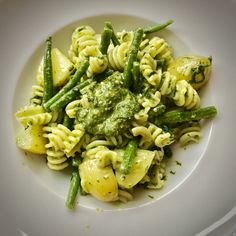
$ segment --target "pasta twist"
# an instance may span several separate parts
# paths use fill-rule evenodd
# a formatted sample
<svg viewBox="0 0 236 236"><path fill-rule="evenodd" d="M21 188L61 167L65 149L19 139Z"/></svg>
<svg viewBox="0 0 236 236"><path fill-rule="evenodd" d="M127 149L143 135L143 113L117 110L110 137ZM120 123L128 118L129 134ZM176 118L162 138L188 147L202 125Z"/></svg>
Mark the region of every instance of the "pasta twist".
<svg viewBox="0 0 236 236"><path fill-rule="evenodd" d="M42 103L43 94L44 90L43 86L39 85L33 85L32 88L32 96L30 100L30 104L35 105L41 105Z"/></svg>
<svg viewBox="0 0 236 236"><path fill-rule="evenodd" d="M99 45L95 31L89 26L81 26L83 27L79 27L73 32L72 37L72 43L69 51L69 55L72 61L78 67L85 59L89 59L89 67L87 71L87 76L90 77L94 74L97 74L103 72L107 68L108 64L108 60L106 56L102 55L102 54L99 49Z"/></svg>
<svg viewBox="0 0 236 236"><path fill-rule="evenodd" d="M79 147L80 146L77 146L81 140L85 132L81 125L77 124L76 126L75 124L74 130L72 130L69 134L67 138L64 142L65 150L64 150L67 156L74 156L75 152L78 151Z"/></svg>
<svg viewBox="0 0 236 236"><path fill-rule="evenodd" d="M133 39L134 33L133 31L128 31L124 30L120 32L117 32L117 35L120 42L122 43L126 42L131 43Z"/></svg>
<svg viewBox="0 0 236 236"><path fill-rule="evenodd" d="M98 74L101 73L106 70L106 69L108 65L108 60L106 56L102 55L99 53L98 55L94 57L90 57L89 60L89 64L90 64L88 69L87 72L87 76L90 77L94 74Z"/></svg>
<svg viewBox="0 0 236 236"><path fill-rule="evenodd" d="M151 92L149 95L149 97L145 96L140 98L138 101L144 108L150 108L148 109L155 107L160 103L161 97L161 93L158 91L154 91L156 92Z"/></svg>
<svg viewBox="0 0 236 236"><path fill-rule="evenodd" d="M166 164L164 162L160 162L162 163L153 166L150 172L150 176L149 174L150 180L148 184L147 183L147 188L152 189L160 189L164 186L166 179L165 180L166 172Z"/></svg>
<svg viewBox="0 0 236 236"><path fill-rule="evenodd" d="M177 81L176 76L172 75L167 71L162 73L162 69L160 68L156 70L155 67L156 66L155 61L150 55L151 54L145 54L141 60L140 63L140 68L143 75L151 85L155 86L161 94L162 95L168 96L172 98L177 106L183 106L189 109L198 107L200 103L200 98L198 94L194 88L186 81L185 80L181 80Z"/></svg>
<svg viewBox="0 0 236 236"><path fill-rule="evenodd" d="M156 87L160 85L162 74L162 69L160 68L156 69L157 65L156 61L149 53L145 53L141 58L140 63L140 70L146 80L152 85Z"/></svg>
<svg viewBox="0 0 236 236"><path fill-rule="evenodd" d="M124 42L119 45L115 46L115 47L108 50L108 57L109 65L112 69L120 71L123 71L126 58L127 53L129 49L129 42Z"/></svg>
<svg viewBox="0 0 236 236"><path fill-rule="evenodd" d="M81 101L79 100L75 100L71 102L66 106L65 110L67 115L71 118L76 118L76 114L79 106L81 103Z"/></svg>
<svg viewBox="0 0 236 236"><path fill-rule="evenodd" d="M128 138L121 136L123 135L119 135L117 136L112 136L106 137L107 141L108 141L113 145L111 146L120 147L124 147L128 142Z"/></svg>
<svg viewBox="0 0 236 236"><path fill-rule="evenodd" d="M143 126L138 126L133 128L132 129L131 131L134 136L141 136L141 139L139 143L139 147L141 147L143 149L147 149L152 143L152 137L151 132L148 130L149 129Z"/></svg>
<svg viewBox="0 0 236 236"><path fill-rule="evenodd" d="M200 98L197 92L196 91L187 81L183 80L180 80L176 83L175 94L173 98L174 101L177 106L183 106L187 108L188 109L199 107L200 103Z"/></svg>
<svg viewBox="0 0 236 236"><path fill-rule="evenodd" d="M28 105L18 111L15 115L18 120L21 124L25 126L32 125L43 125L47 124L51 121L52 117L52 114L45 111L42 106L38 105Z"/></svg>
<svg viewBox="0 0 236 236"><path fill-rule="evenodd" d="M164 59L167 64L168 64L173 60L172 51L172 50L169 44L162 38L157 37L153 37L149 42L147 46L143 49L144 52L148 52L151 56L152 58L159 59Z"/></svg>
<svg viewBox="0 0 236 236"><path fill-rule="evenodd" d="M47 164L50 169L55 170L62 170L66 168L69 165L67 157L63 154L65 153L61 151L57 151L53 148L48 148L46 154L47 152Z"/></svg>
<svg viewBox="0 0 236 236"><path fill-rule="evenodd" d="M77 54L88 46L98 46L98 43L96 38L96 34L93 28L89 26L81 26L77 28L76 28L72 34L72 42L71 46L70 51L72 51L77 55L79 55Z"/></svg>
<svg viewBox="0 0 236 236"><path fill-rule="evenodd" d="M133 196L130 192L130 191L122 189L118 189L118 200L124 203L128 203L126 202L133 200Z"/></svg>
<svg viewBox="0 0 236 236"><path fill-rule="evenodd" d="M56 125L54 124L53 124L50 126L43 127L44 135L44 137L48 138L49 142L44 146L48 149L49 148L54 148L56 152L57 151L61 151L64 152L65 148L65 144L64 143L67 139L71 132L68 128L61 124Z"/></svg>
<svg viewBox="0 0 236 236"><path fill-rule="evenodd" d="M181 145L181 146L185 146L191 143L197 143L202 137L201 129L199 125L200 124L194 124L188 127L184 127L186 128L181 129L178 135L179 135L179 141Z"/></svg>
<svg viewBox="0 0 236 236"><path fill-rule="evenodd" d="M161 148L167 145L170 145L174 140L172 136L169 132L166 132L162 129L158 127L151 123L150 123L147 129L150 133L152 138L152 140L156 146Z"/></svg>

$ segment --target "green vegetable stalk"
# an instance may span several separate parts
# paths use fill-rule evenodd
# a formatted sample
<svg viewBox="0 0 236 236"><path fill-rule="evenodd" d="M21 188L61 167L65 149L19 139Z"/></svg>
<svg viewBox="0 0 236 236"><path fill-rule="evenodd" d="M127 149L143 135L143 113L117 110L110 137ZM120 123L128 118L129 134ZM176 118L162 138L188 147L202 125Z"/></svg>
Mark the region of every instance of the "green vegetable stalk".
<svg viewBox="0 0 236 236"><path fill-rule="evenodd" d="M174 22L173 20L170 20L166 21L166 22L162 24L158 24L153 26L147 27L144 28L144 33L147 34L157 32L165 28Z"/></svg>
<svg viewBox="0 0 236 236"><path fill-rule="evenodd" d="M194 110L188 111L171 111L167 112L162 115L158 116L154 122L157 126L165 124L173 124L185 122L198 121L202 119L210 118L215 116L217 114L217 110L215 106L208 106L210 107L199 108Z"/></svg>
<svg viewBox="0 0 236 236"><path fill-rule="evenodd" d="M136 154L138 146L138 140L137 138L133 138L133 139L128 142L130 143L128 143L124 153L123 160L120 167L121 173L125 174L129 174L131 170L133 164L133 160Z"/></svg>
<svg viewBox="0 0 236 236"><path fill-rule="evenodd" d="M44 78L44 87L43 100L43 104L45 104L53 95L53 83L52 66L51 52L52 44L52 39L50 36L46 41L46 46L44 58L43 74Z"/></svg>
<svg viewBox="0 0 236 236"><path fill-rule="evenodd" d="M110 44L110 42L112 34L112 30L106 27L105 27L101 35L101 37L100 50L102 54L107 54L107 50Z"/></svg>
<svg viewBox="0 0 236 236"><path fill-rule="evenodd" d="M137 56L139 48L140 42L141 44L143 33L144 33L142 28L138 28L134 33L134 37L129 50L126 60L124 68L123 77L124 75L124 85L128 88L131 86L132 82L132 73L133 63L137 60Z"/></svg>
<svg viewBox="0 0 236 236"><path fill-rule="evenodd" d="M120 45L119 39L117 37L115 33L112 25L111 22L107 21L108 22L105 22L106 27L110 29L111 31L112 29L112 32L111 39L114 46L119 45Z"/></svg>
<svg viewBox="0 0 236 236"><path fill-rule="evenodd" d="M89 62L86 60L82 62L80 66L77 70L73 76L63 88L49 100L44 104L44 108L47 110L50 110L53 103L54 103L64 95L78 83L83 75L84 75L89 65Z"/></svg>

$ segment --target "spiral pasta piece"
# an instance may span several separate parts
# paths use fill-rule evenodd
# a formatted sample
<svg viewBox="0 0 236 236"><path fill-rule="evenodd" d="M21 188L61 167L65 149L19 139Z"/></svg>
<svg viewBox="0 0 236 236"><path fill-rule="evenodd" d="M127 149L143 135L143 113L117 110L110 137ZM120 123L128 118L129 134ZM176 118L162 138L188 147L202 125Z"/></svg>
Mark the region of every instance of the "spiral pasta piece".
<svg viewBox="0 0 236 236"><path fill-rule="evenodd" d="M147 188L152 189L160 189L164 186L166 179L165 180L166 172L166 164L164 162L160 162L162 163L153 166L150 172L150 176L149 174L150 180L148 184L147 183Z"/></svg>
<svg viewBox="0 0 236 236"><path fill-rule="evenodd" d="M133 200L134 197L133 196L130 192L130 191L122 189L118 189L118 200L124 203L128 203L126 202Z"/></svg>
<svg viewBox="0 0 236 236"><path fill-rule="evenodd" d="M181 80L176 83L176 87L175 94L173 98L177 106L184 106L188 109L199 107L200 103L200 98L198 94L188 82L184 80Z"/></svg>
<svg viewBox="0 0 236 236"><path fill-rule="evenodd" d="M79 145L77 148L77 146L81 140L85 132L81 125L78 124L74 126L74 130L71 131L68 135L65 141L64 140L64 144L65 148L64 151L68 157L70 156L74 156L75 152L78 151L79 147Z"/></svg>
<svg viewBox="0 0 236 236"><path fill-rule="evenodd" d="M198 143L199 141L202 137L201 129L198 123L193 125L188 127L183 128L179 133L179 141L181 145L181 146L185 146L191 143Z"/></svg>
<svg viewBox="0 0 236 236"><path fill-rule="evenodd" d="M167 71L162 73L162 71L160 68L156 70L154 69L155 67L155 62L152 57L148 54L145 54L140 63L140 68L143 75L151 85L155 86L161 94L172 98L177 106L183 106L189 109L198 107L200 103L200 98L198 94L194 88L186 81L185 80L181 80L177 81L176 76L172 75Z"/></svg>
<svg viewBox="0 0 236 236"><path fill-rule="evenodd" d="M108 65L108 60L106 56L99 54L98 55L94 57L90 57L89 60L89 66L87 72L87 76L90 77L94 74L98 74L103 72L104 71L105 71Z"/></svg>
<svg viewBox="0 0 236 236"><path fill-rule="evenodd" d="M41 105L42 103L43 94L44 90L43 86L39 85L33 85L32 88L32 96L30 100L30 104L35 105Z"/></svg>
<svg viewBox="0 0 236 236"><path fill-rule="evenodd" d="M43 107L39 105L28 105L17 111L15 115L18 120L21 124L25 126L32 125L43 125L47 124L51 121L52 117L52 114L45 111Z"/></svg>
<svg viewBox="0 0 236 236"><path fill-rule="evenodd" d="M150 133L152 138L152 140L156 146L161 148L167 145L170 145L174 140L172 136L169 132L166 132L162 129L158 127L151 123L150 123L147 129Z"/></svg>
<svg viewBox="0 0 236 236"><path fill-rule="evenodd" d="M168 65L173 59L172 50L170 46L163 38L157 37L153 37L149 42L149 43L144 49L143 48L144 52L148 52L151 56L152 58L159 59L164 59Z"/></svg>
<svg viewBox="0 0 236 236"><path fill-rule="evenodd" d="M117 135L119 136L112 136L106 137L107 141L108 141L113 145L111 146L120 147L124 147L128 142L128 138L125 137L121 135Z"/></svg>
<svg viewBox="0 0 236 236"><path fill-rule="evenodd" d="M98 46L98 43L96 38L96 34L93 28L89 26L85 25L87 26L81 26L75 29L72 34L72 41L70 51L72 51L77 54L88 46Z"/></svg>
<svg viewBox="0 0 236 236"><path fill-rule="evenodd" d="M53 148L48 148L46 154L47 152L47 164L50 169L59 171L64 169L69 165L67 157L63 154L65 153L61 151L57 151Z"/></svg>
<svg viewBox="0 0 236 236"><path fill-rule="evenodd" d="M124 42L119 45L115 46L115 47L108 50L108 57L109 65L112 69L120 71L123 71L127 54L128 50L129 50L129 46L130 46L128 42Z"/></svg>
<svg viewBox="0 0 236 236"><path fill-rule="evenodd" d="M139 147L141 147L143 149L147 149L152 143L152 137L151 132L148 130L149 129L143 126L138 126L133 128L132 129L131 131L134 136L140 136L142 137L139 143Z"/></svg>
<svg viewBox="0 0 236 236"><path fill-rule="evenodd" d="M71 136L71 132L68 128L61 124L59 124L55 126L53 125L44 127L43 130L45 132L44 137L48 138L49 142L44 146L47 148L54 148L56 152L57 151L63 151L63 153L65 149L65 145L64 143L67 139L70 134Z"/></svg>
<svg viewBox="0 0 236 236"><path fill-rule="evenodd" d="M72 43L69 52L70 59L72 60L77 67L86 59L89 59L89 66L87 72L87 76L90 77L94 74L98 74L102 72L107 68L108 64L108 60L106 56L102 55L102 54L99 49L99 43L98 43L96 34L92 27L88 26L83 26L79 27L73 32L72 37Z"/></svg>
<svg viewBox="0 0 236 236"><path fill-rule="evenodd" d="M66 106L65 110L67 115L71 118L75 118L76 116L77 111L80 105L81 105L81 101L79 100L75 100L71 102Z"/></svg>
<svg viewBox="0 0 236 236"><path fill-rule="evenodd" d="M117 32L117 34L118 38L121 43L122 43L126 42L131 43L133 39L134 33L133 31L129 31L123 30L119 32Z"/></svg>
<svg viewBox="0 0 236 236"><path fill-rule="evenodd" d="M140 64L140 70L146 80L152 85L156 87L160 85L162 74L162 69L160 68L156 69L157 64L153 57L148 53L146 53L141 57Z"/></svg>

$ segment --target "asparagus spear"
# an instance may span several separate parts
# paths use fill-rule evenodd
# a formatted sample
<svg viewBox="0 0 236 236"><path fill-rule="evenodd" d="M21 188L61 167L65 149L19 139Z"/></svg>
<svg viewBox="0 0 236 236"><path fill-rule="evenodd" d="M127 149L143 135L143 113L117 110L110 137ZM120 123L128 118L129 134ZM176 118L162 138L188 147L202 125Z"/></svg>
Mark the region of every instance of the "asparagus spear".
<svg viewBox="0 0 236 236"><path fill-rule="evenodd" d="M160 116L158 116L154 122L157 126L165 124L172 124L185 122L196 121L203 119L214 117L217 113L217 110L215 106L210 106L208 107L200 108L190 111L171 111L167 112Z"/></svg>
<svg viewBox="0 0 236 236"><path fill-rule="evenodd" d="M51 105L57 101L59 99L78 83L86 71L89 65L89 64L88 60L86 60L82 62L80 66L77 70L73 76L63 88L49 100L44 104L44 108L47 110L50 110Z"/></svg>
<svg viewBox="0 0 236 236"><path fill-rule="evenodd" d="M138 139L136 138L132 138L127 145L124 153L123 160L120 167L121 173L125 174L129 174L131 170L133 162L134 157L135 157L138 146Z"/></svg>
<svg viewBox="0 0 236 236"><path fill-rule="evenodd" d="M106 27L110 29L111 31L112 29L112 32L111 39L114 46L119 45L120 45L119 39L117 37L112 26L111 22L107 21L105 23Z"/></svg>
<svg viewBox="0 0 236 236"><path fill-rule="evenodd" d="M44 65L43 69L44 81L44 87L43 100L43 104L45 104L53 95L53 85L52 68L51 50L52 44L52 39L50 36L46 41L46 46L44 58Z"/></svg>
<svg viewBox="0 0 236 236"><path fill-rule="evenodd" d="M107 50L109 46L112 34L112 30L106 27L105 27L102 33L101 37L100 50L102 54L107 54Z"/></svg>
<svg viewBox="0 0 236 236"><path fill-rule="evenodd" d="M173 23L175 21L171 20L170 20L166 21L166 22L162 24L158 24L153 26L145 27L144 29L144 33L147 34L157 32L165 28L169 25Z"/></svg>
<svg viewBox="0 0 236 236"><path fill-rule="evenodd" d="M137 59L137 57L139 46L141 42L143 34L143 29L141 28L137 28L139 29L135 30L133 40L130 47L126 60L124 68L123 77L124 75L124 85L128 88L131 86L132 82L132 72L133 64Z"/></svg>

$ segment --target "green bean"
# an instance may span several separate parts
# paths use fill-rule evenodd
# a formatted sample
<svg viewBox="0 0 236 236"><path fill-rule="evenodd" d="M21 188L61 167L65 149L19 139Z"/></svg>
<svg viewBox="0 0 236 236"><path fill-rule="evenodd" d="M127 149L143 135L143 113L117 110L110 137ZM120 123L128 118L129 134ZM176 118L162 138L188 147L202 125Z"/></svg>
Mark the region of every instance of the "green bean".
<svg viewBox="0 0 236 236"><path fill-rule="evenodd" d="M210 107L199 108L194 110L188 111L171 111L167 112L160 116L158 116L154 122L157 126L159 126L165 124L173 124L185 122L195 121L199 121L199 120L213 117L217 114L217 110L215 106L208 106Z"/></svg>
<svg viewBox="0 0 236 236"><path fill-rule="evenodd" d="M73 125L73 119L71 119L65 112L63 120L63 125L69 129L71 130Z"/></svg>
<svg viewBox="0 0 236 236"><path fill-rule="evenodd" d="M112 34L112 30L106 27L104 27L104 29L101 35L101 37L100 50L102 54L107 54L107 50L110 44L110 42Z"/></svg>
<svg viewBox="0 0 236 236"><path fill-rule="evenodd" d="M105 23L106 27L112 30L112 32L111 39L114 46L119 45L120 45L119 39L117 37L115 33L112 25L111 22L107 21Z"/></svg>
<svg viewBox="0 0 236 236"><path fill-rule="evenodd" d="M141 77L140 70L140 66L138 62L136 60L133 64L132 71L133 82L132 87L132 91L135 93L139 93L141 88L140 84L141 80L140 82Z"/></svg>
<svg viewBox="0 0 236 236"><path fill-rule="evenodd" d="M166 110L166 105L162 104L160 104L158 105L152 109L150 109L148 113L148 118L149 116L150 121L152 121L156 119L157 119L157 117L164 113Z"/></svg>
<svg viewBox="0 0 236 236"><path fill-rule="evenodd" d="M51 111L58 111L62 109L64 107L69 103L77 98L80 94L80 90L87 86L88 85L93 81L92 79L88 79L78 84L77 85L67 92L51 105L50 108Z"/></svg>
<svg viewBox="0 0 236 236"><path fill-rule="evenodd" d="M82 62L80 66L77 70L73 76L63 88L49 100L44 104L44 108L47 110L50 110L50 108L52 105L54 103L64 95L78 83L83 75L84 75L89 65L89 64L88 60L86 60Z"/></svg>
<svg viewBox="0 0 236 236"><path fill-rule="evenodd" d="M123 77L124 75L124 85L128 88L131 86L132 82L132 73L133 63L137 60L137 56L139 48L139 46L141 42L143 34L143 29L141 28L137 28L139 29L135 30L133 39L127 56L124 68Z"/></svg>
<svg viewBox="0 0 236 236"><path fill-rule="evenodd" d="M67 196L66 205L69 209L73 209L75 205L77 195L79 187L80 179L78 168L78 167L73 170L71 175L69 191Z"/></svg>
<svg viewBox="0 0 236 236"><path fill-rule="evenodd" d="M124 150L123 160L121 164L120 169L121 173L125 174L129 174L131 170L133 164L133 160L136 154L138 146L138 139L136 138L134 138L130 140L126 147L125 152Z"/></svg>
<svg viewBox="0 0 236 236"><path fill-rule="evenodd" d="M51 51L52 47L52 39L50 36L46 41L46 47L44 57L43 75L44 79L44 87L43 100L43 104L45 104L53 95L53 82L52 65Z"/></svg>
<svg viewBox="0 0 236 236"><path fill-rule="evenodd" d="M143 29L145 34L147 34L157 32L165 28L169 25L173 23L175 21L171 20L170 20L166 21L166 22L162 24L158 24L153 26L146 27Z"/></svg>
<svg viewBox="0 0 236 236"><path fill-rule="evenodd" d="M96 82L101 82L102 81L114 73L114 71L110 69L108 69L103 72L99 74L97 74L93 76L93 80L98 81Z"/></svg>

